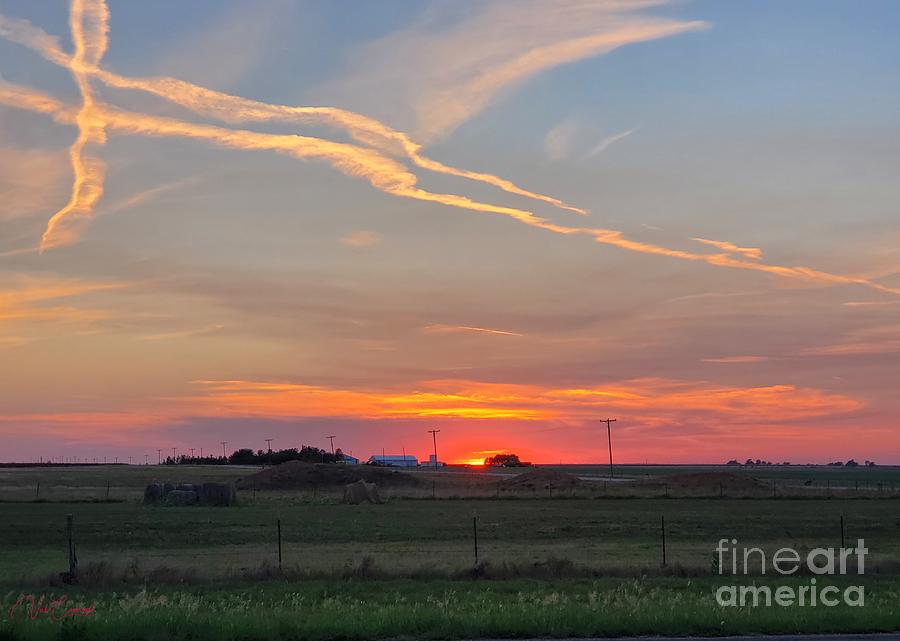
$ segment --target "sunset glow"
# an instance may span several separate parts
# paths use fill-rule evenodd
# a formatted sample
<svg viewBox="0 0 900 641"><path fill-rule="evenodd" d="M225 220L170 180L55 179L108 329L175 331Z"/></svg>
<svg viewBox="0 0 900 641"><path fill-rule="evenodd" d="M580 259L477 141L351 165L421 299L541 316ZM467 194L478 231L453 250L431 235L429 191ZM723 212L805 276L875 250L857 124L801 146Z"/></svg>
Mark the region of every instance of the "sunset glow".
<svg viewBox="0 0 900 641"><path fill-rule="evenodd" d="M335 444L363 459L384 449L478 467L493 453L514 453L532 462L604 462L609 416L620 462L715 462L747 458L823 462L839 457L900 462L900 269L896 139L900 82L880 66L898 50L878 22L849 32L825 16L773 14L765 23L766 46L746 30L746 8L687 2L486 2L462 8L438 2L407 10L393 3L362 5L352 24L336 19L327 3L107 3L102 0L71 0L67 6L7 2L0 14L0 459L107 455L140 460L158 448L260 447L270 438L280 447ZM832 48L834 41L868 54L850 61ZM795 37L799 24L807 28L815 56Z"/></svg>

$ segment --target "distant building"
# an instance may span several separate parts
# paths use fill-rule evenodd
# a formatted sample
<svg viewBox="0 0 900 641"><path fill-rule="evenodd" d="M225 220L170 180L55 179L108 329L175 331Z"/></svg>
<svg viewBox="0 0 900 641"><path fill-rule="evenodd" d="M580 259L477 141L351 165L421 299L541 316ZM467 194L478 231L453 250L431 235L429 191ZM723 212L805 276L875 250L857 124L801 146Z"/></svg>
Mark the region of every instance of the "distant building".
<svg viewBox="0 0 900 641"><path fill-rule="evenodd" d="M428 462L422 462L422 467L440 467L444 466L444 463L436 460L434 453L429 456Z"/></svg>
<svg viewBox="0 0 900 641"><path fill-rule="evenodd" d="M342 454L342 458L337 462L339 463L357 465L361 462L359 459L349 454L344 452Z"/></svg>
<svg viewBox="0 0 900 641"><path fill-rule="evenodd" d="M418 461L416 457L409 455L374 455L368 460L368 464L398 467L418 467Z"/></svg>

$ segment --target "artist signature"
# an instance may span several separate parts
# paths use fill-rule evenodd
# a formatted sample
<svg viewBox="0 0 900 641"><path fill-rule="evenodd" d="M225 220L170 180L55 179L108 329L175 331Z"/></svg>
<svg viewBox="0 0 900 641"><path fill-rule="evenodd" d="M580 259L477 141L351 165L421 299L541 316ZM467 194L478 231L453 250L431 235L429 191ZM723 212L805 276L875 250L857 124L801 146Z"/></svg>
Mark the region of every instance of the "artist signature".
<svg viewBox="0 0 900 641"><path fill-rule="evenodd" d="M70 618L95 615L95 611L92 603L85 607L68 607L68 596L50 597L42 593L39 598L32 594L22 594L9 609L8 616L10 621L14 620L20 611L24 611L24 615L27 620L35 621L42 617L58 622Z"/></svg>

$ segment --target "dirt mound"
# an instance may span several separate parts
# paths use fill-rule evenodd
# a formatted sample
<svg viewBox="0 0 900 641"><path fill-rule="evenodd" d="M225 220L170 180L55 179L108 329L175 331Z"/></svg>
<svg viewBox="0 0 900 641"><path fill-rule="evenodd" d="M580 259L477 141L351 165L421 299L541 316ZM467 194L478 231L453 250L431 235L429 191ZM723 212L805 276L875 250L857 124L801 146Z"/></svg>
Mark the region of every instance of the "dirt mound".
<svg viewBox="0 0 900 641"><path fill-rule="evenodd" d="M694 490L754 491L768 487L764 483L754 478L740 474L728 472L697 472L673 475L658 480L673 488L680 488Z"/></svg>
<svg viewBox="0 0 900 641"><path fill-rule="evenodd" d="M578 487L582 484L581 480L575 476L562 472L546 469L533 469L502 482L501 486L508 490L527 489L535 490L540 489L566 489Z"/></svg>
<svg viewBox="0 0 900 641"><path fill-rule="evenodd" d="M333 487L341 487L361 480L385 487L410 487L418 485L420 481L410 474L387 468L363 465L325 464L315 464L296 461L291 461L261 471L237 482L238 489L305 489Z"/></svg>

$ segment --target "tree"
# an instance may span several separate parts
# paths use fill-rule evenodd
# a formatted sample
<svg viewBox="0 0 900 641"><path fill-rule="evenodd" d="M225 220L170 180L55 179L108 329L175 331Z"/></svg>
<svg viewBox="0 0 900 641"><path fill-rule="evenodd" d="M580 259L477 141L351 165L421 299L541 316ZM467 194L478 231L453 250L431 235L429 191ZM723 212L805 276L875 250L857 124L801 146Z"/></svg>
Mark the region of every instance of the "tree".
<svg viewBox="0 0 900 641"><path fill-rule="evenodd" d="M519 467L524 465L516 454L510 453L503 454L499 454L489 457L484 460L484 466L490 466Z"/></svg>

